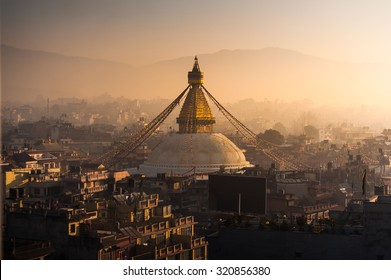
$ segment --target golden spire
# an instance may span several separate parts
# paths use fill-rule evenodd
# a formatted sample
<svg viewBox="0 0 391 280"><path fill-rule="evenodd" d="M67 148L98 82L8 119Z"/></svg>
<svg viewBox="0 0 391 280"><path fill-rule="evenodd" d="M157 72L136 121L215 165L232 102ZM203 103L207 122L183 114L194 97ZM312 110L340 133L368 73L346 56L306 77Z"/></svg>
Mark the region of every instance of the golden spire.
<svg viewBox="0 0 391 280"><path fill-rule="evenodd" d="M192 85L195 84L203 84L203 76L204 78L203 72L200 71L200 66L199 68L198 60L197 56L195 56L194 63L192 71L188 72L188 83Z"/></svg>
<svg viewBox="0 0 391 280"><path fill-rule="evenodd" d="M212 114L211 110L205 97L204 93L201 88L201 84L203 84L203 72L200 71L200 69L197 56L195 56L193 68L191 72L188 72L188 82L191 86L180 112L177 122L179 125L179 133L198 133L213 132L213 124L215 123L215 119Z"/></svg>
<svg viewBox="0 0 391 280"><path fill-rule="evenodd" d="M194 59L194 63L193 67L192 72L201 72L200 69L198 62L198 59L196 55Z"/></svg>

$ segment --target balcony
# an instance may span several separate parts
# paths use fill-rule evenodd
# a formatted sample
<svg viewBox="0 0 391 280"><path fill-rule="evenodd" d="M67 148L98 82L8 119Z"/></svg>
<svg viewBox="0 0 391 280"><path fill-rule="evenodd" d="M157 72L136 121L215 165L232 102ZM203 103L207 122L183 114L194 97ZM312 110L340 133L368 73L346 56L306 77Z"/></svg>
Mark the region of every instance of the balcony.
<svg viewBox="0 0 391 280"><path fill-rule="evenodd" d="M168 221L165 222L155 223L155 224L143 226L137 227L137 231L142 234L145 234L160 231L170 228L169 227Z"/></svg>
<svg viewBox="0 0 391 280"><path fill-rule="evenodd" d="M159 230L161 230L165 229L169 227L167 224L169 222L161 222L158 224Z"/></svg>
<svg viewBox="0 0 391 280"><path fill-rule="evenodd" d="M60 173L61 172L60 168L46 168L45 171L47 173Z"/></svg>
<svg viewBox="0 0 391 280"><path fill-rule="evenodd" d="M90 187L82 188L78 191L80 191L80 194L90 194L103 191L107 190L108 186L106 185L99 185L101 186Z"/></svg>
<svg viewBox="0 0 391 280"><path fill-rule="evenodd" d="M305 213L314 213L323 211L328 210L333 206L330 204L318 204L320 205L308 206L303 207Z"/></svg>
<svg viewBox="0 0 391 280"><path fill-rule="evenodd" d="M158 206L158 199L156 198L151 198L153 199L140 200L138 203L138 209L140 210L148 208L150 208Z"/></svg>
<svg viewBox="0 0 391 280"><path fill-rule="evenodd" d="M91 181L95 181L108 179L108 174L106 173L102 174L98 174L84 175L80 176L80 181L84 183L84 182Z"/></svg>
<svg viewBox="0 0 391 280"><path fill-rule="evenodd" d="M104 180L108 178L108 174L104 173L106 174L93 174L88 176L88 180L91 181Z"/></svg>
<svg viewBox="0 0 391 280"><path fill-rule="evenodd" d="M191 244L192 248L202 246L206 244L205 239L205 237L200 237L202 238L198 238L191 241Z"/></svg>
<svg viewBox="0 0 391 280"><path fill-rule="evenodd" d="M140 226L142 227L137 227L137 231L142 234L145 232L145 227Z"/></svg>
<svg viewBox="0 0 391 280"><path fill-rule="evenodd" d="M182 244L175 244L177 245L170 246L157 250L157 258L159 258L167 256L178 253L184 250Z"/></svg>
<svg viewBox="0 0 391 280"><path fill-rule="evenodd" d="M144 227L144 233L147 233L145 234L150 233L152 232L152 226L150 225L148 225Z"/></svg>
<svg viewBox="0 0 391 280"><path fill-rule="evenodd" d="M173 226L179 226L183 225L190 224L194 223L194 217L192 216L186 216L188 217L184 217L177 219L175 219L173 224L175 225Z"/></svg>

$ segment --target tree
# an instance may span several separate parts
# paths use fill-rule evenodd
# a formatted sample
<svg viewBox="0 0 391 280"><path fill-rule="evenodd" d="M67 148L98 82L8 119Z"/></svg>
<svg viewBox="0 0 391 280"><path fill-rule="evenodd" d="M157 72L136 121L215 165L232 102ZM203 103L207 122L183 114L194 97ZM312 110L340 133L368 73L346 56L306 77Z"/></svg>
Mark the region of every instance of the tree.
<svg viewBox="0 0 391 280"><path fill-rule="evenodd" d="M318 139L319 134L319 130L315 127L311 125L306 125L308 126L304 126L304 132L307 137L310 137L314 139Z"/></svg>
<svg viewBox="0 0 391 280"><path fill-rule="evenodd" d="M270 142L274 144L280 145L284 143L285 141L284 137L279 131L271 129L269 129L262 133L258 134L257 137L258 140L262 140Z"/></svg>
<svg viewBox="0 0 391 280"><path fill-rule="evenodd" d="M273 127L273 129L279 132L284 136L286 136L288 133L287 128L280 122L276 123Z"/></svg>

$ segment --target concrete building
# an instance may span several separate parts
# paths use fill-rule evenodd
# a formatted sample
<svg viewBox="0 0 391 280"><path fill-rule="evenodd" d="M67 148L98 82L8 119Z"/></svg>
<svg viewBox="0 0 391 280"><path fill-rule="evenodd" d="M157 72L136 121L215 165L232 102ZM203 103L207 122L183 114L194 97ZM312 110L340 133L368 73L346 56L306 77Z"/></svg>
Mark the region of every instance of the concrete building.
<svg viewBox="0 0 391 280"><path fill-rule="evenodd" d="M333 135L332 128L330 127L325 127L327 128L323 128L319 129L319 135L317 140L319 140L316 142L329 141L331 142L333 139Z"/></svg>
<svg viewBox="0 0 391 280"><path fill-rule="evenodd" d="M364 225L366 230L365 232L366 240L369 252L374 258L379 259L391 259L391 200L391 196L386 196L379 196L373 201L365 201L363 205L364 217Z"/></svg>
<svg viewBox="0 0 391 280"><path fill-rule="evenodd" d="M135 245L129 256L131 259L207 259L207 243L203 237L196 237L194 227L196 223L193 216L175 217L171 210L171 205L162 203L157 194L151 195L137 193L133 193L129 195L117 195L113 196L113 200L108 201L105 207L98 207L97 210L101 221L95 225L99 230L118 231L124 234L127 233L135 239Z"/></svg>
<svg viewBox="0 0 391 280"><path fill-rule="evenodd" d="M82 202L73 203L74 207L63 207L61 201L55 205L47 205L43 203L35 203L29 199L20 199L8 204L5 213L7 222L5 229L6 259L29 258L72 259L155 259L159 260L168 259L207 259L207 243L204 237L196 236L194 228L196 223L193 216L175 216L171 211L171 205L162 203L157 194L149 195L137 193L133 193L129 195L114 195L112 199L98 198ZM39 244L43 244L41 250L29 255L28 256L23 248L31 248ZM19 248L19 254L15 253L15 248Z"/></svg>
<svg viewBox="0 0 391 280"><path fill-rule="evenodd" d="M66 187L68 191L72 192L72 202L81 201L87 200L92 197L96 194L104 192L108 190L108 180L110 176L110 172L101 164L81 164L83 165L71 168L73 172L68 174L63 180Z"/></svg>
<svg viewBox="0 0 391 280"><path fill-rule="evenodd" d="M79 235L81 231L97 217L96 212L91 212L87 213L84 209L74 209L70 208L56 209L48 209L43 207L35 208L23 203L13 204L6 208L5 215L6 222L4 240L6 248L11 249L9 245L14 242L24 246L28 246L37 242L50 242L53 251L50 257L56 259L68 259L70 253L69 242L69 237ZM8 255L13 253L9 250Z"/></svg>

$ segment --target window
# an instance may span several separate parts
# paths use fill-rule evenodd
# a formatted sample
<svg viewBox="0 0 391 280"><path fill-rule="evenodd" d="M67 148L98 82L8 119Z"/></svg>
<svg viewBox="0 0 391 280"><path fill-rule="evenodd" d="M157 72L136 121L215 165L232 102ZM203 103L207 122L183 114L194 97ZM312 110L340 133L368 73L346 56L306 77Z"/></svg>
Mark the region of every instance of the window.
<svg viewBox="0 0 391 280"><path fill-rule="evenodd" d="M182 228L181 233L183 235L192 235L192 232L191 227L185 227L187 228Z"/></svg>
<svg viewBox="0 0 391 280"><path fill-rule="evenodd" d="M143 212L137 212L136 215L136 222L140 222L143 221Z"/></svg>
<svg viewBox="0 0 391 280"><path fill-rule="evenodd" d="M161 244L165 243L166 239L166 237L165 233L161 233L163 234L157 234L156 237L156 244Z"/></svg>
<svg viewBox="0 0 391 280"><path fill-rule="evenodd" d="M70 224L70 233L76 233L76 225L74 224Z"/></svg>
<svg viewBox="0 0 391 280"><path fill-rule="evenodd" d="M163 209L163 214L164 216L171 215L171 205L167 206L164 206Z"/></svg>
<svg viewBox="0 0 391 280"><path fill-rule="evenodd" d="M143 236L142 239L142 244L144 245L148 245L148 241L150 240L150 236L149 235L147 236Z"/></svg>

